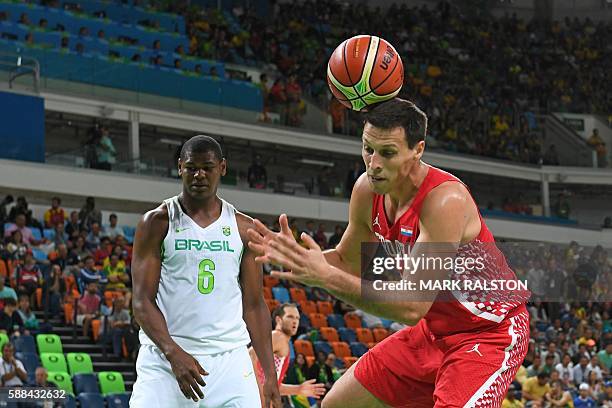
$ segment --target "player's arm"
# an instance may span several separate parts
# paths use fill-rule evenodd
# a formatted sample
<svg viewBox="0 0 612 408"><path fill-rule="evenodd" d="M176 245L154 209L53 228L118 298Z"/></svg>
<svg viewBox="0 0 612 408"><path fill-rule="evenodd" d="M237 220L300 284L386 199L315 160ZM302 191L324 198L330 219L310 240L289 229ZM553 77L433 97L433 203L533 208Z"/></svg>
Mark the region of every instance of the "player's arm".
<svg viewBox="0 0 612 408"><path fill-rule="evenodd" d="M243 241L244 247L241 263L240 276L240 282L242 289L243 317L250 335L253 348L265 374L266 382L263 386L265 404L266 408L272 403L274 407L281 407L281 402L277 384L277 380L272 348L270 316L269 311L263 297L263 268L255 262L255 255L248 245L247 229L254 228L252 219L246 215L236 212L236 218L240 234Z"/></svg>
<svg viewBox="0 0 612 408"><path fill-rule="evenodd" d="M259 240L252 247L264 254L257 259L281 264L292 271L287 273L275 272L274 276L301 282L311 286L317 286L327 290L335 296L352 305L372 314L407 324L414 325L427 313L436 295L433 291L428 292L428 301L400 300L392 302L376 302L361 296L361 278L330 265L316 243L303 233L302 238L309 248L302 248L284 233L270 235L262 224L258 224ZM452 255L462 238L467 222L467 217L462 216L469 210L466 193L454 185L459 183L447 183L431 191L424 203L421 211L420 228L421 232L411 256L430 256L431 247L420 245L426 243L448 243L446 250ZM435 279L442 277L443 271L419 270L413 280L417 282L422 278ZM365 222L365 212L357 206L350 208L358 212L350 214L351 221ZM286 228L286 217L280 219L282 228Z"/></svg>
<svg viewBox="0 0 612 408"><path fill-rule="evenodd" d="M133 281L133 293L132 297L134 316L142 329L164 354L170 363L180 388L186 398L196 401L204 397L199 385L205 385L201 375L208 375L195 358L184 351L170 336L165 318L156 304L156 300L161 272L161 250L163 241L167 233L169 220L166 207L162 205L156 209L146 213L136 228L131 266Z"/></svg>

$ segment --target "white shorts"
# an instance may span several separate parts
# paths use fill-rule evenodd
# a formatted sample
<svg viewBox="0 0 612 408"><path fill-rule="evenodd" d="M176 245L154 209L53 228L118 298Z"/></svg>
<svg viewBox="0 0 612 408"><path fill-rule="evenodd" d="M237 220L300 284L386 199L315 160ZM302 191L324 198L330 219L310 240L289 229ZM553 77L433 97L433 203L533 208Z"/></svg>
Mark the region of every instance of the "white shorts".
<svg viewBox="0 0 612 408"><path fill-rule="evenodd" d="M161 351L156 347L148 345L141 345L136 363L137 379L134 385L130 401L130 407L137 408L199 407L204 408L261 408L259 391L248 350L243 346L220 354L194 356L209 374L203 377L206 385L201 388L205 398L197 402L186 398L180 390L170 364Z"/></svg>

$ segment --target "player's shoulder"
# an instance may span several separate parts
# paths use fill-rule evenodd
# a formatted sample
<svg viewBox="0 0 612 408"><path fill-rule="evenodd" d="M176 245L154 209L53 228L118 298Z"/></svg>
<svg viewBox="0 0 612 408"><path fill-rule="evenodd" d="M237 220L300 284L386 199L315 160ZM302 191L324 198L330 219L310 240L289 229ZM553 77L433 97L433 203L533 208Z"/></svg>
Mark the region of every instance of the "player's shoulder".
<svg viewBox="0 0 612 408"><path fill-rule="evenodd" d="M254 219L246 214L245 214L237 210L235 212L236 223L239 231L240 236L245 245L248 241L247 230L255 228Z"/></svg>
<svg viewBox="0 0 612 408"><path fill-rule="evenodd" d="M137 229L147 233L148 234L152 234L161 233L165 236L168 227L169 221L169 216L167 206L163 203L157 207L153 209L146 212L142 217L138 224Z"/></svg>
<svg viewBox="0 0 612 408"><path fill-rule="evenodd" d="M426 211L429 209L440 210L446 208L455 208L458 206L463 206L468 205L473 202L469 191L463 183L453 180L449 180L431 189L427 194L423 202L422 210Z"/></svg>

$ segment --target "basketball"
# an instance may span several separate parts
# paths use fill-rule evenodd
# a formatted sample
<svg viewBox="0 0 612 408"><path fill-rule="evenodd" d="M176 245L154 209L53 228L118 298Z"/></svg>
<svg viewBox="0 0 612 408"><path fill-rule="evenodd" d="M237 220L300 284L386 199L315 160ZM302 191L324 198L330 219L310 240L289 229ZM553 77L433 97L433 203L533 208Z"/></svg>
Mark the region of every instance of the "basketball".
<svg viewBox="0 0 612 408"><path fill-rule="evenodd" d="M359 112L366 107L388 100L396 96L402 87L404 75L401 58L393 46L385 40L376 36L368 35L358 35L344 41L334 50L328 62L327 75L328 84L332 93L343 105Z"/></svg>

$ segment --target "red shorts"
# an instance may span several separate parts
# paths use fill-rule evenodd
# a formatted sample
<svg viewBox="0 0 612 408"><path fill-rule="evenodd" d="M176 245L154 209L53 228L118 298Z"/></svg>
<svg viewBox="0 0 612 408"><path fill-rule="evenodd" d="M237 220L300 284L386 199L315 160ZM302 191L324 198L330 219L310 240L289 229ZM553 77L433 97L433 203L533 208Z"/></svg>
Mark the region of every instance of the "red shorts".
<svg viewBox="0 0 612 408"><path fill-rule="evenodd" d="M404 329L389 337L365 354L357 363L354 374L357 380L372 394L392 407L499 407L526 354L529 338L529 316L524 306L493 329L481 332L462 333L436 338L429 330L423 318L416 326Z"/></svg>

